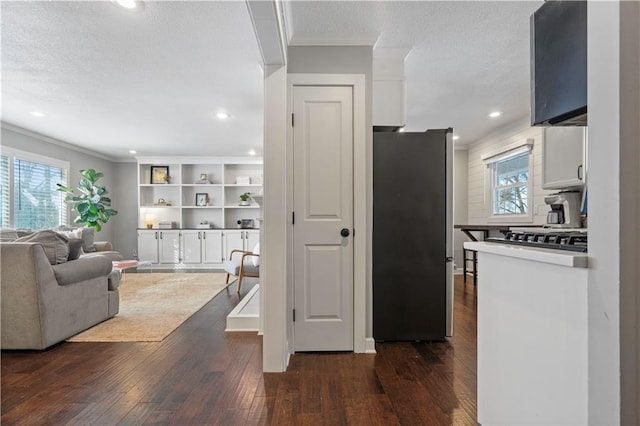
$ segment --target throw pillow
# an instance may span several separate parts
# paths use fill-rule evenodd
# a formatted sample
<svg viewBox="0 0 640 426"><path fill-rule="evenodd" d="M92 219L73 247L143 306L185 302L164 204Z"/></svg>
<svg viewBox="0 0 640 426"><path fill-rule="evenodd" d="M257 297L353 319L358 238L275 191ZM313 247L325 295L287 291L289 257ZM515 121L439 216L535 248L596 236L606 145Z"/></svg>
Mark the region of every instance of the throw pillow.
<svg viewBox="0 0 640 426"><path fill-rule="evenodd" d="M83 250L88 253L91 252L96 252L97 250L95 246L95 228L89 227L82 227L82 238L84 243L83 246Z"/></svg>
<svg viewBox="0 0 640 426"><path fill-rule="evenodd" d="M83 252L83 241L81 238L75 239L77 238L70 238L69 241L69 251L68 260L70 261L75 260L79 258Z"/></svg>
<svg viewBox="0 0 640 426"><path fill-rule="evenodd" d="M260 262L260 260L259 256L251 256L252 262L255 267L258 267ZM253 254L259 255L260 253L260 245L261 244L257 243L253 250Z"/></svg>
<svg viewBox="0 0 640 426"><path fill-rule="evenodd" d="M65 225L58 227L58 232L64 233L65 232L80 232L80 234L73 234L73 236L69 236L69 238L82 238L83 242L83 250L85 253L96 252L95 241L95 229L88 227L82 227L64 226Z"/></svg>
<svg viewBox="0 0 640 426"><path fill-rule="evenodd" d="M82 241L82 228L77 228L75 229L68 230L62 229L59 230L55 232L57 232L62 235L63 235L69 239L81 239Z"/></svg>
<svg viewBox="0 0 640 426"><path fill-rule="evenodd" d="M43 230L17 239L16 242L36 242L41 244L51 265L68 262L69 248L68 238L52 230Z"/></svg>

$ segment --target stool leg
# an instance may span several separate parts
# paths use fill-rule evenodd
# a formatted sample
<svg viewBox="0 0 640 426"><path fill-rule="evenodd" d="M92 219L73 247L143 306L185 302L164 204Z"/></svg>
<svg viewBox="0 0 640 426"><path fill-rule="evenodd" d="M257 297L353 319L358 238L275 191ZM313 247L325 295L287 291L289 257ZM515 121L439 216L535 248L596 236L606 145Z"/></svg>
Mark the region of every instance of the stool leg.
<svg viewBox="0 0 640 426"><path fill-rule="evenodd" d="M477 284L477 253L475 250L473 253L473 278L474 286L478 285Z"/></svg>
<svg viewBox="0 0 640 426"><path fill-rule="evenodd" d="M464 248L463 250L463 281L466 285L467 279L467 252Z"/></svg>

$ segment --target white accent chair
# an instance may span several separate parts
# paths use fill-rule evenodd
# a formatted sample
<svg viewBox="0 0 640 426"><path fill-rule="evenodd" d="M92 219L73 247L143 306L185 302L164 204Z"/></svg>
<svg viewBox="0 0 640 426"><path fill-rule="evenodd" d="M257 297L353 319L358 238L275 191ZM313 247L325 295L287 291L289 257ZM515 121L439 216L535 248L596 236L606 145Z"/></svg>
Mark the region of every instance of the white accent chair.
<svg viewBox="0 0 640 426"><path fill-rule="evenodd" d="M259 278L259 244L257 244L253 251L236 250L232 250L229 256L229 260L225 261L224 265L224 269L227 273L226 280L226 284L229 284L230 275L237 276L237 293L240 294L243 278L248 277ZM239 253L238 255L234 256L235 253Z"/></svg>

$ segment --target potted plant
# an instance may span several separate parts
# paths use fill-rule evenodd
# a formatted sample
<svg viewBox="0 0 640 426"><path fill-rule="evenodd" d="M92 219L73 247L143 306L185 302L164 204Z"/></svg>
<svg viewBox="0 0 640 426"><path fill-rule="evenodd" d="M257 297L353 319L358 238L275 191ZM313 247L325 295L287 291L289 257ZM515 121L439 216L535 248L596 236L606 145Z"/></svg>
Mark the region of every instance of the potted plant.
<svg viewBox="0 0 640 426"><path fill-rule="evenodd" d="M245 193L244 193L239 196L241 201L240 201L239 205L242 206L246 206L250 205L250 194L251 193L247 192Z"/></svg>
<svg viewBox="0 0 640 426"><path fill-rule="evenodd" d="M97 181L105 175L101 172L97 172L93 169L88 169L79 171L83 177L79 183L78 189L80 194L76 195L73 189L62 184L58 183L58 191L67 193L65 200L79 214L73 222L83 224L89 227L93 227L98 232L102 230L102 225L107 223L111 216L115 216L118 212L116 210L108 208L111 204L111 199L105 196L108 192L104 186L97 184Z"/></svg>

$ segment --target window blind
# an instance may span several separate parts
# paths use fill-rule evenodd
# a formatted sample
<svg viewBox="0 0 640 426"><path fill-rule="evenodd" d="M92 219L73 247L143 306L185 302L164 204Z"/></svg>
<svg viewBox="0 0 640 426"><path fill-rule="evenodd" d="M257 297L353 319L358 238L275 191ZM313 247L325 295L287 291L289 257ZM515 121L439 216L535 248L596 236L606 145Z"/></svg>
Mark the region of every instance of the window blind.
<svg viewBox="0 0 640 426"><path fill-rule="evenodd" d="M10 202L11 198L10 191L10 180L9 161L9 157L1 154L0 159L0 227L5 228L10 227Z"/></svg>
<svg viewBox="0 0 640 426"><path fill-rule="evenodd" d="M66 169L21 159L14 159L14 181L13 185L14 193L13 217L14 221L13 226L19 228L30 228L37 229L53 227L66 223L67 217L67 210L64 200L64 194L57 190L57 183L67 183Z"/></svg>

